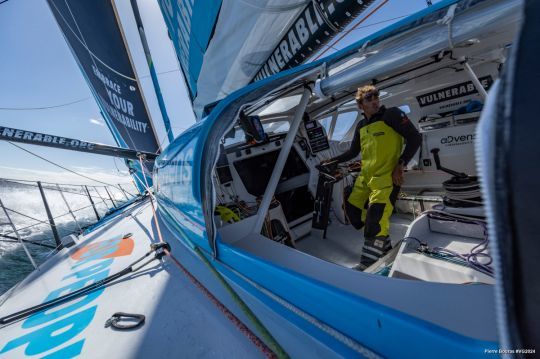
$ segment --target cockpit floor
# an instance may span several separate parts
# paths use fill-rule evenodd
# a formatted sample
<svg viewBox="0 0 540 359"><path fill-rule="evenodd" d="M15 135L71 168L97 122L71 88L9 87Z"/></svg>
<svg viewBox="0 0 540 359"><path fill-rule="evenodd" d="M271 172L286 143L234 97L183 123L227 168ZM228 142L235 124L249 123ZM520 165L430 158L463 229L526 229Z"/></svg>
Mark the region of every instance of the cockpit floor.
<svg viewBox="0 0 540 359"><path fill-rule="evenodd" d="M359 264L364 241L363 234L363 230L356 230L353 226L340 223L334 216L331 216L331 222L328 227L326 238L322 239L322 231L316 230L312 230L311 234L296 241L296 248L303 252L327 261L350 268L354 267ZM390 238L394 246L399 241L404 237L409 225L413 219L411 215L395 214L391 217Z"/></svg>

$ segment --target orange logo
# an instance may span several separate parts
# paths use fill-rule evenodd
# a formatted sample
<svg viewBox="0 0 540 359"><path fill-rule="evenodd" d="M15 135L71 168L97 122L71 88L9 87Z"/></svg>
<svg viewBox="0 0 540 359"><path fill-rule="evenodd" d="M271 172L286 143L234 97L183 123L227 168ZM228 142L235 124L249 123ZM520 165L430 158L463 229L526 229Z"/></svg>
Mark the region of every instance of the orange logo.
<svg viewBox="0 0 540 359"><path fill-rule="evenodd" d="M113 239L89 244L78 250L78 251L71 255L71 258L75 260L104 259L129 255L132 253L134 246L134 242L132 238L121 238L119 239Z"/></svg>

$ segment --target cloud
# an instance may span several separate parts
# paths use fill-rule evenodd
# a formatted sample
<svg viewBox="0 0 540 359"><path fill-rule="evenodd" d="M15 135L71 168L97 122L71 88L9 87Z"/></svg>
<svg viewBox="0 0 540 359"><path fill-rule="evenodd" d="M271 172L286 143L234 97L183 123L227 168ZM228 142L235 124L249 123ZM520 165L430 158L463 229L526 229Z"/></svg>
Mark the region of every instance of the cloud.
<svg viewBox="0 0 540 359"><path fill-rule="evenodd" d="M101 126L105 126L105 124L102 120L98 119L91 118L89 121L90 123Z"/></svg>

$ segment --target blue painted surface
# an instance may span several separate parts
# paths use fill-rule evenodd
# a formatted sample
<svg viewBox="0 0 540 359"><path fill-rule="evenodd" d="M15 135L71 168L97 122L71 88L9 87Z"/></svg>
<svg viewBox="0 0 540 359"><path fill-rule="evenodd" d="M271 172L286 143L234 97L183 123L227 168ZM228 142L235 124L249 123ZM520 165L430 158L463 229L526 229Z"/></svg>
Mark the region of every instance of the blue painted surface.
<svg viewBox="0 0 540 359"><path fill-rule="evenodd" d="M498 348L497 343L469 338L364 298L352 294L292 271L283 268L231 246L220 243L218 251L220 255L219 260L210 261L229 281L240 287L273 311L324 345L334 350L337 355L344 357L352 357L359 356L356 352L330 335L284 307L260 291L236 273L239 272L273 293L361 344L371 350L386 357L407 358L431 358L435 356L442 358L471 358L485 356L485 350ZM176 229L175 233L181 238L181 243L189 247L196 247L198 243L207 243L204 237L195 238L186 230L181 222L174 221L170 213L162 212L162 220L170 222ZM205 250L207 259L211 259L210 250Z"/></svg>
<svg viewBox="0 0 540 359"><path fill-rule="evenodd" d="M255 282L377 353L390 357L400 357L429 358L435 356L443 358L470 357L484 357L486 349L497 349L497 343L469 338L388 307L270 263L241 250L220 242L217 237L219 259L212 262L223 275L258 299L270 309L294 324L317 340L335 350L336 354L347 357L357 354L343 344L269 298L235 273L232 269L248 277ZM165 214L163 218L180 231L185 244L202 248L210 258L212 252L204 228L204 218L202 210L201 179L212 174L202 173L205 141L210 131L220 118L221 113L237 100L257 89L279 79L311 69L325 62L337 61L359 47L366 41L386 36L416 22L427 16L458 2L457 0L446 0L409 17L350 46L324 59L286 71L247 86L235 92L220 102L211 114L176 139L156 161L155 183L159 205ZM197 231L194 223L200 225L203 230Z"/></svg>
<svg viewBox="0 0 540 359"><path fill-rule="evenodd" d="M202 65L204 56L211 38L221 5L221 0L206 0L200 1L180 0L174 2L170 0L159 0L159 4L177 54L179 61L190 91L190 96L192 100L196 96L197 90L197 82Z"/></svg>
<svg viewBox="0 0 540 359"><path fill-rule="evenodd" d="M176 221L180 222L187 233L200 246L209 249L204 221L201 199L200 182L200 173L194 169L201 168L204 139L200 132L205 125L205 121L201 121L177 138L163 153L156 161L154 174L156 195L160 205L167 210Z"/></svg>
<svg viewBox="0 0 540 359"><path fill-rule="evenodd" d="M26 356L41 355L51 350L56 351L48 355L52 358L57 357L72 357L80 355L83 348L84 339L65 347L61 347L82 332L91 324L97 309L97 305L90 306L107 288L103 287L93 291L86 295L68 304L35 313L22 322L21 328L31 330L30 332L15 338L2 338L8 340L0 351L0 356L5 354L21 346L25 346L24 352ZM99 242L81 256L76 264L71 266L71 272L62 279L60 288L52 289L42 302L44 303L80 289L88 285L96 283L109 275L110 267L114 260L113 258L105 259L103 258L117 251L122 238L118 238ZM96 263L96 259L101 261Z"/></svg>
<svg viewBox="0 0 540 359"><path fill-rule="evenodd" d="M497 343L477 340L460 335L435 325L382 305L280 267L235 248L221 243L219 247L220 261L215 264L236 283L241 285L254 295L264 300L265 295L225 268L220 262L226 263L255 282L317 318L335 329L385 357L421 357L430 358L436 355L441 358L478 357L485 355L484 349L494 349L498 347ZM342 349L334 339L331 348ZM303 322L303 329L313 331L307 323ZM279 306L274 303L274 310L284 309Z"/></svg>

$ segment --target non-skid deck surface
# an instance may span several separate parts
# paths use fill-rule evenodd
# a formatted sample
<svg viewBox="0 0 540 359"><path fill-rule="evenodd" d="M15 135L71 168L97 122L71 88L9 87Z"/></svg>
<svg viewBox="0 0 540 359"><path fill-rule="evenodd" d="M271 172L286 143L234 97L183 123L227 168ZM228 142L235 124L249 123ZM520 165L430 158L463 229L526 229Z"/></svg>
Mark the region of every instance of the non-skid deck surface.
<svg viewBox="0 0 540 359"><path fill-rule="evenodd" d="M330 262L351 268L359 264L364 241L363 234L363 230L356 230L353 226L340 223L336 218L331 218L331 223L328 228L326 238L322 239L322 231L312 231L312 234L296 241L296 248L301 251ZM408 227L412 220L409 216L396 214L391 217L390 236L393 246L404 237Z"/></svg>
<svg viewBox="0 0 540 359"><path fill-rule="evenodd" d="M141 271L124 277L103 290L52 309L35 316L0 328L0 357L12 358L29 356L42 357L55 354L59 357L70 357L78 355L87 358L187 358L214 357L218 358L259 357L261 353L186 276L168 258L161 262L155 261ZM150 204L146 202L92 232L70 249L64 249L27 278L14 290L0 308L0 317L43 302L56 291L65 286L64 294L78 288L74 283L88 278L88 284L92 283L90 272L99 273L106 270L109 275L118 272L148 251L150 243L157 241ZM109 258L101 258L107 251L98 253L97 257L75 268L82 260L73 253L90 244L98 246L108 241L118 241L125 233L133 233L132 249L128 241L121 244ZM116 331L103 326L115 311L146 315L146 323L138 329L127 331ZM172 248L180 256L181 244ZM79 272L84 269L90 271L85 273Z"/></svg>

